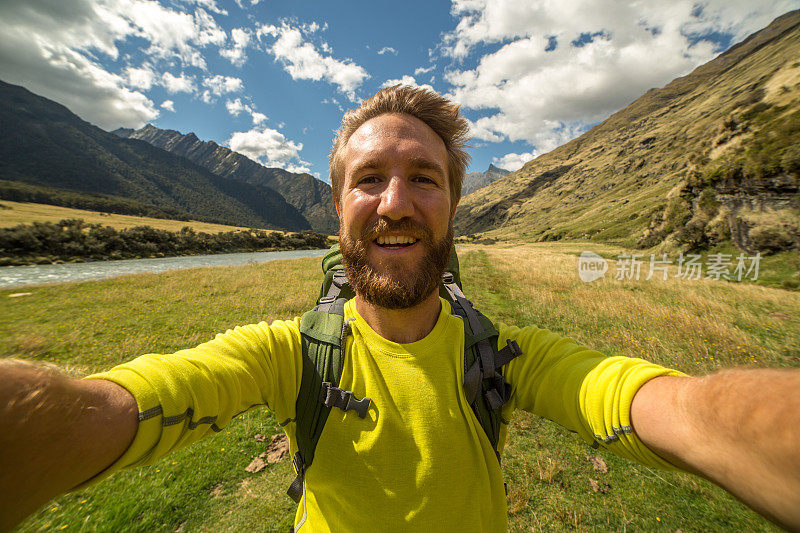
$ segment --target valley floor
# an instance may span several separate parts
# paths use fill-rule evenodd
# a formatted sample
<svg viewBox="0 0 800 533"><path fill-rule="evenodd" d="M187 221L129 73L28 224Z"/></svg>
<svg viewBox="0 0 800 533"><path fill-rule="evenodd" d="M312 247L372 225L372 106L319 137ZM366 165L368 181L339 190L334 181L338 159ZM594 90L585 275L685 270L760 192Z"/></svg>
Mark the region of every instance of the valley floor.
<svg viewBox="0 0 800 533"><path fill-rule="evenodd" d="M547 328L607 354L641 357L694 374L709 372L724 366L800 367L800 293L748 283L685 279L616 280L613 259L604 278L587 284L578 277L578 257L586 250L611 260L624 250L598 245L551 243L514 246L467 246L459 249L465 294L494 321ZM0 291L0 322L6 334L0 337L0 355L54 362L76 376L107 368L143 353L167 353L202 342L235 325L297 316L312 306L319 286L319 259L302 259L236 267L200 269L72 284L26 287L27 295L11 297L18 290ZM575 436L552 423L526 413L516 413L502 463L508 488L510 530L588 530L777 531L775 527L711 484L688 475L667 473L641 467L588 447ZM186 531L270 531L291 529L295 506L284 493L293 476L287 460L254 475L243 470L266 446L252 438L257 434L271 435L280 431L268 409L260 407L245 414L221 432L150 467L122 473L94 487L57 498L23 523L19 531L67 530Z"/></svg>

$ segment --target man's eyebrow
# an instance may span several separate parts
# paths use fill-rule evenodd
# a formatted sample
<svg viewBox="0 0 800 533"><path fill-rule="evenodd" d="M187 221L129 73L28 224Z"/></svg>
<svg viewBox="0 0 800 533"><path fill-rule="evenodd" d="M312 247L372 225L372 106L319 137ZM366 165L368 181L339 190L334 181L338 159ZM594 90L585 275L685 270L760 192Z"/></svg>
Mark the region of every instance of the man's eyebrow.
<svg viewBox="0 0 800 533"><path fill-rule="evenodd" d="M443 176L447 175L442 167L442 166L437 163L426 158L420 157L414 157L409 162L411 166L417 169L422 170L429 170L434 171L438 173Z"/></svg>
<svg viewBox="0 0 800 533"><path fill-rule="evenodd" d="M355 165L351 171L353 174L358 173L364 170L369 169L378 169L385 165L379 159L367 159L366 161L360 162Z"/></svg>
<svg viewBox="0 0 800 533"><path fill-rule="evenodd" d="M427 158L417 156L409 159L408 163L410 167L419 170L428 170L437 172L442 176L447 175L443 167L437 163ZM386 164L386 162L380 159L372 158L356 163L356 164L351 171L354 174L361 172L368 169L378 169L383 168Z"/></svg>

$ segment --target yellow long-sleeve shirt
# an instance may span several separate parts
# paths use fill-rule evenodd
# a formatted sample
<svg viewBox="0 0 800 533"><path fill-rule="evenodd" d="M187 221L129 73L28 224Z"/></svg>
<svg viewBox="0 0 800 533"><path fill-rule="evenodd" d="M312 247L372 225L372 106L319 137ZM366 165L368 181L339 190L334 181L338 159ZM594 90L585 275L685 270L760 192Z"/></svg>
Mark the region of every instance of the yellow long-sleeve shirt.
<svg viewBox="0 0 800 533"><path fill-rule="evenodd" d="M358 314L352 300L345 307L345 317L353 318L339 387L372 400L365 420L354 412L332 409L305 479L306 491L295 518L302 531L409 530L434 527L437 531L505 531L507 510L501 472L493 450L467 402L463 390L463 323L442 299L442 310L433 330L423 340L403 345L380 338ZM302 367L299 319L235 328L198 347L168 355L149 354L92 377L112 380L132 392L140 408L140 425L130 449L101 476L122 468L147 464L222 427L237 414L255 405L268 404L279 421L293 421ZM504 373L514 392L503 410L506 420L519 408L541 415L577 432L588 443L596 442L616 453L644 464L667 469L671 466L647 449L632 432L629 416L631 399L641 385L656 376L681 374L639 359L605 356L547 331L531 327L521 329L499 325L501 347L514 338L524 353L509 364ZM297 451L294 422L285 425L292 454ZM502 429L500 449L506 439Z"/></svg>

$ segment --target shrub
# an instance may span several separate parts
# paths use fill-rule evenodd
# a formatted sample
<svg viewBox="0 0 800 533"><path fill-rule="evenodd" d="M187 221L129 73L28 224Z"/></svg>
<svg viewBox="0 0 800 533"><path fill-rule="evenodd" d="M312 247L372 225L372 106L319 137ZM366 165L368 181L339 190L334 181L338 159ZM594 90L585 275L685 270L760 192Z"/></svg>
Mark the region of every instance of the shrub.
<svg viewBox="0 0 800 533"><path fill-rule="evenodd" d="M796 243L785 228L777 226L758 226L750 230L749 235L754 248L759 251L767 254L790 249L794 247Z"/></svg>
<svg viewBox="0 0 800 533"><path fill-rule="evenodd" d="M743 121L747 121L751 120L760 114L772 107L771 105L764 102L758 102L746 111L742 113L741 118Z"/></svg>
<svg viewBox="0 0 800 533"><path fill-rule="evenodd" d="M794 145L789 147L785 150L781 160L781 166L785 172L800 174L800 145Z"/></svg>

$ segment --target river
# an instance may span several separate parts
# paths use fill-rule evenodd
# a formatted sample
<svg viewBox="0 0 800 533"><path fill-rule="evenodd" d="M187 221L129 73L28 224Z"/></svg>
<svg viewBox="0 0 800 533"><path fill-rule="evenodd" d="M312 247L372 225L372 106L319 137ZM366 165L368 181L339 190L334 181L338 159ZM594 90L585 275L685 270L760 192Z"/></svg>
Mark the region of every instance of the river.
<svg viewBox="0 0 800 533"><path fill-rule="evenodd" d="M322 256L328 250L321 249L317 250L298 250L267 252L220 254L143 259L121 260L60 264L0 267L0 288L13 287L44 283L79 281L105 278L128 274L143 273L156 273L171 270L211 266L232 266L253 263L259 263L282 259Z"/></svg>

